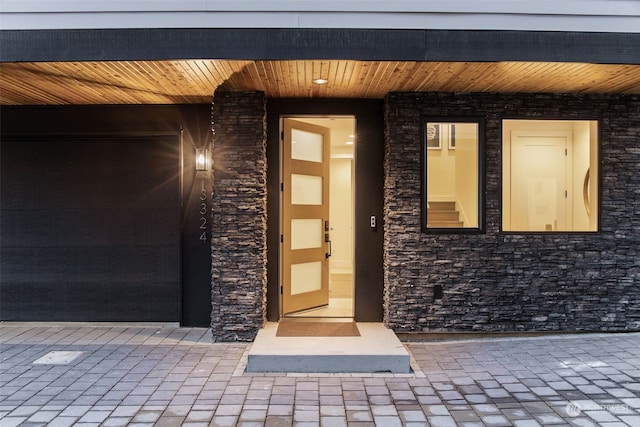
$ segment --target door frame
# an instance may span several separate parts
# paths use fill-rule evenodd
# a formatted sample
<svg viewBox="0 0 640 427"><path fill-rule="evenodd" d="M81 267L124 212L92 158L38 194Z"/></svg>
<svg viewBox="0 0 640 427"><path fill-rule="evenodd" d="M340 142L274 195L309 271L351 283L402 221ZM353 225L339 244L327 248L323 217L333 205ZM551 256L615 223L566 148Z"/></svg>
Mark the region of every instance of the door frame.
<svg viewBox="0 0 640 427"><path fill-rule="evenodd" d="M384 145L383 122L383 101L364 99L329 99L321 98L303 99L271 98L267 101L267 301L267 321L278 321L280 317L280 273L279 269L280 213L280 173L281 167L280 144L280 119L284 116L295 116L314 115L318 116L345 115L355 116L357 138L355 156L355 218L354 297L355 301L354 316L356 321L382 322L383 316L383 292L384 288L383 271L383 188L384 182L383 163ZM377 224L375 228L370 227L370 216L376 216Z"/></svg>

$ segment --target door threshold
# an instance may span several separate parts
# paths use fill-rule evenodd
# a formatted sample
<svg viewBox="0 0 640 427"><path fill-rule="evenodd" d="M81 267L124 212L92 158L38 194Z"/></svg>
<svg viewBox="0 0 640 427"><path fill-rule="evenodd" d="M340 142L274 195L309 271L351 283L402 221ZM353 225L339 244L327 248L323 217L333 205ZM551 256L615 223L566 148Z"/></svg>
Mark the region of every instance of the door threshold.
<svg viewBox="0 0 640 427"><path fill-rule="evenodd" d="M300 317L323 318L354 318L353 302L353 298L330 298L328 305L321 306L302 310L285 314L281 317Z"/></svg>
<svg viewBox="0 0 640 427"><path fill-rule="evenodd" d="M306 314L304 313L311 313L317 310L325 309L329 307L329 304L323 304L325 305L321 305L308 308L283 314L283 317L286 316L292 317L297 316L302 316ZM312 316L311 314L311 317L321 317L319 316Z"/></svg>

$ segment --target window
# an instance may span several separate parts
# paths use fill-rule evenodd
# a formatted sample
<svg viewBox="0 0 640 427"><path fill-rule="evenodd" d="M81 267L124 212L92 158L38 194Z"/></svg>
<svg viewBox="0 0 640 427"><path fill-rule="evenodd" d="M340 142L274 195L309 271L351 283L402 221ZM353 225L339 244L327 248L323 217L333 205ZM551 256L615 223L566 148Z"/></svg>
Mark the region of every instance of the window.
<svg viewBox="0 0 640 427"><path fill-rule="evenodd" d="M479 119L428 118L424 122L423 154L422 223L424 231L441 233L454 232L478 232L482 229L481 164L481 142L484 131L483 121Z"/></svg>
<svg viewBox="0 0 640 427"><path fill-rule="evenodd" d="M563 232L598 231L598 121L530 120L503 120L503 210L502 227L504 231L539 232Z"/></svg>

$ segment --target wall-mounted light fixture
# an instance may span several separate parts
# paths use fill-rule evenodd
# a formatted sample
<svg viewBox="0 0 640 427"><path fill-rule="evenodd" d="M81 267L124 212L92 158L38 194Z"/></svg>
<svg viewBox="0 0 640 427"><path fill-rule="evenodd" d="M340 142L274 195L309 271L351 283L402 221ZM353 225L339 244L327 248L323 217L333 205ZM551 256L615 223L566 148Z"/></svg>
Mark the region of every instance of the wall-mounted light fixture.
<svg viewBox="0 0 640 427"><path fill-rule="evenodd" d="M204 171L209 170L210 164L209 154L209 150L205 148L196 148L196 171Z"/></svg>

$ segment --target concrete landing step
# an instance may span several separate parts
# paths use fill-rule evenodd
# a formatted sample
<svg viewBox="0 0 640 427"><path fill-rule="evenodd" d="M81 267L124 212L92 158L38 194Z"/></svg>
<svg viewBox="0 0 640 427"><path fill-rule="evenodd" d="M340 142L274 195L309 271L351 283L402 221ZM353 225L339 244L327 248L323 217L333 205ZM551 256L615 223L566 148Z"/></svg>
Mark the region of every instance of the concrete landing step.
<svg viewBox="0 0 640 427"><path fill-rule="evenodd" d="M246 372L293 372L316 373L377 373L381 372L400 373L411 373L409 352L393 332L380 323L356 323L361 335L356 337L276 337L278 323L269 322L259 332L249 351Z"/></svg>

